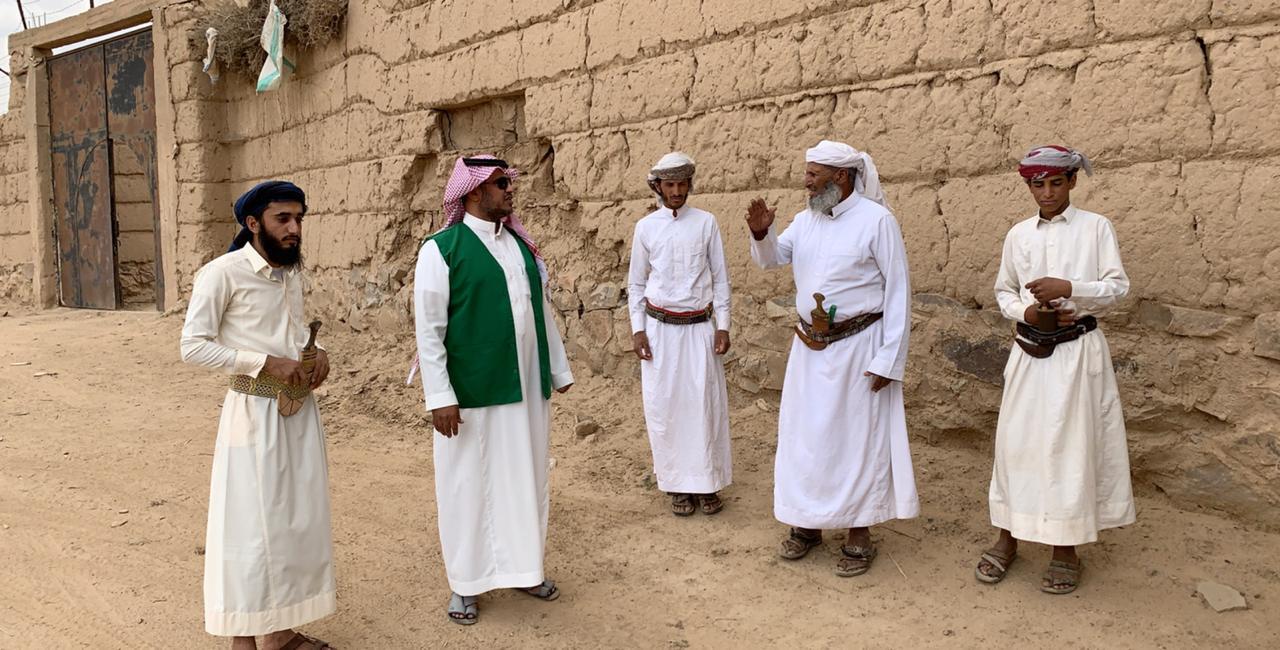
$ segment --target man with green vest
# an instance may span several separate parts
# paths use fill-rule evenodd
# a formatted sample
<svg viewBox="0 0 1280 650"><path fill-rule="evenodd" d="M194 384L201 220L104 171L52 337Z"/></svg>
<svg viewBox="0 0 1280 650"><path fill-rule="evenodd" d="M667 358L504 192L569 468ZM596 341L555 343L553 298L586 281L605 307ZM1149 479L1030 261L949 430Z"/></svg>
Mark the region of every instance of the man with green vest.
<svg viewBox="0 0 1280 650"><path fill-rule="evenodd" d="M415 273L414 302L418 359L426 401L433 420L435 480L442 554L452 593L447 615L452 622L470 626L478 620L477 595L496 589L512 588L544 600L555 600L560 592L542 573L549 506L548 476L551 391L566 392L573 382L562 339L545 296L545 264L513 209L515 170L493 156L459 157L444 193L445 227L427 239L420 250Z"/></svg>

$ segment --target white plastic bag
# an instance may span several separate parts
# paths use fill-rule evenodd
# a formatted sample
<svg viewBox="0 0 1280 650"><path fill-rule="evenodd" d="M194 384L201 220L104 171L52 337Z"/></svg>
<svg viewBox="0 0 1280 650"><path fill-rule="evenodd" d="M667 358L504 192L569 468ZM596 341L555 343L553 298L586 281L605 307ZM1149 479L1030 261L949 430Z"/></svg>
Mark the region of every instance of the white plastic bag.
<svg viewBox="0 0 1280 650"><path fill-rule="evenodd" d="M294 64L283 56L283 37L287 18L272 0L269 6L267 16L262 29L260 43L267 55L257 83L257 92L261 93L276 89L279 85L285 72L292 72L295 68Z"/></svg>
<svg viewBox="0 0 1280 650"><path fill-rule="evenodd" d="M202 62L203 64L203 71L210 77L211 83L217 84L220 74L218 63L215 57L215 51L218 32L215 28L211 27L206 30L207 50L206 55Z"/></svg>

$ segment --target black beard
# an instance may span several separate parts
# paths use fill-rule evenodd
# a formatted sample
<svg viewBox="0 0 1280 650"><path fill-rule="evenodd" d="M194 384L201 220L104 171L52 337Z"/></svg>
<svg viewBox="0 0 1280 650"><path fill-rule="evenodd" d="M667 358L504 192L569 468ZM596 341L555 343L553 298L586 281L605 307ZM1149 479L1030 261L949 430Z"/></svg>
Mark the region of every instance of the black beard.
<svg viewBox="0 0 1280 650"><path fill-rule="evenodd" d="M300 236L295 247L285 247L282 242L263 229L258 234L259 240L266 255L267 261L273 264L287 268L300 267L302 263L301 246L302 242Z"/></svg>

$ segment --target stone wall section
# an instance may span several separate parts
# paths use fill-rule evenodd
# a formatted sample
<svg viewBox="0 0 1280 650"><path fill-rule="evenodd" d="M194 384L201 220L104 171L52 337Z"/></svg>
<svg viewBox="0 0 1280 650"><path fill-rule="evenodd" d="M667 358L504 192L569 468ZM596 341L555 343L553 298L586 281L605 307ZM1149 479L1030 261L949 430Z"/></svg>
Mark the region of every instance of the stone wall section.
<svg viewBox="0 0 1280 650"><path fill-rule="evenodd" d="M1075 203L1113 219L1133 285L1131 298L1104 323L1120 376L1136 476L1177 499L1280 526L1280 365L1280 237L1275 234L1280 173L1280 6L1268 0L818 0L766 3L743 0L374 0L353 3L341 41L298 57L299 73L275 92L256 96L248 79L227 76L215 87L198 69L205 42L198 3L173 3L161 12L177 146L159 158L177 169L176 230L175 292L187 295L195 269L222 252L235 230L228 207L237 194L265 177L289 177L311 193L304 248L312 285L309 305L328 318L410 350L412 268L419 240L441 225L440 193L457 152L496 151L526 170L517 195L523 215L550 260L552 292L578 373L636 375L625 311L625 275L633 224L653 207L643 176L659 155L678 147L700 161L693 203L718 214L734 281L734 347L726 366L736 390L765 395L780 389L794 310L790 271L762 271L751 265L742 215L750 198L764 196L786 221L804 205L799 188L803 149L825 136L845 140L875 156L907 244L916 296L907 392L912 431L928 440L987 445L994 430L1010 328L995 309L992 287L1005 231L1035 210L1013 169L1020 154L1032 145L1062 140L1091 154L1099 173L1080 182Z"/></svg>

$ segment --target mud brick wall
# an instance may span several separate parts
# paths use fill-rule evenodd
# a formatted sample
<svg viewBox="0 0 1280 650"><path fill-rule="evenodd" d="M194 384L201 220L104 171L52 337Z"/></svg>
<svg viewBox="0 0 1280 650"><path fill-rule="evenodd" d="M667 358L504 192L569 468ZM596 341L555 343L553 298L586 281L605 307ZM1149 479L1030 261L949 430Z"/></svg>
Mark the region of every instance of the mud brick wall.
<svg viewBox="0 0 1280 650"><path fill-rule="evenodd" d="M1131 297L1105 323L1121 383L1136 477L1184 504L1218 509L1273 526L1280 522L1280 234L1280 5L1270 0L814 0L768 3L740 0L372 0L352 3L341 41L297 56L298 74L275 92L257 96L249 79L230 75L214 86L198 69L204 45L200 3L174 3L163 11L164 50L178 146L159 160L176 167L177 198L160 209L177 212L175 290L185 296L195 268L223 251L234 230L229 205L238 193L265 177L290 177L311 193L304 248L311 279L310 306L321 314L409 349L411 268L420 236L439 227L442 185L457 152L496 151L526 170L517 195L524 217L549 258L553 296L579 373L634 376L625 306L625 272L633 223L652 208L644 172L665 151L681 148L700 162L693 203L719 215L734 287L735 347L726 364L734 390L767 396L781 387L793 309L789 271L760 271L750 263L742 215L749 199L763 195L789 220L801 207L802 151L822 137L845 140L874 155L906 239L916 297L907 391L911 429L918 439L982 446L992 437L1010 336L991 295L1003 235L1035 209L1013 167L1031 145L1062 141L1090 153L1098 174L1080 181L1075 203L1113 219L1133 284ZM0 229L21 234L23 220L10 218L21 192L0 199ZM20 137L5 126L1 148Z"/></svg>
<svg viewBox="0 0 1280 650"><path fill-rule="evenodd" d="M29 178L27 172L28 147L24 131L25 124L18 84L11 84L11 109L0 117L0 304L25 304L31 301L33 266L32 262L30 228L31 218L27 208L27 196L29 192Z"/></svg>
<svg viewBox="0 0 1280 650"><path fill-rule="evenodd" d="M128 304L155 304L155 233L151 191L145 169L131 149L120 143L116 143L114 152L113 189L117 223L117 258L123 301Z"/></svg>

